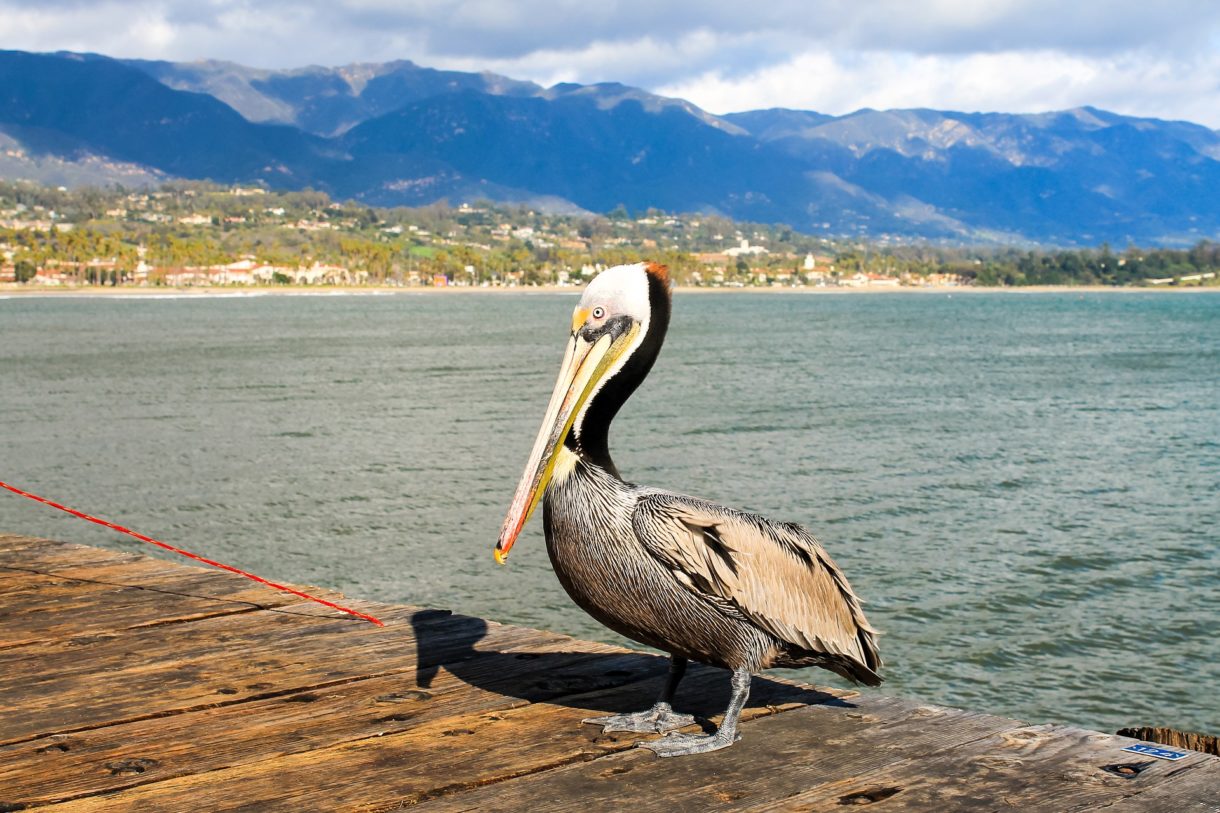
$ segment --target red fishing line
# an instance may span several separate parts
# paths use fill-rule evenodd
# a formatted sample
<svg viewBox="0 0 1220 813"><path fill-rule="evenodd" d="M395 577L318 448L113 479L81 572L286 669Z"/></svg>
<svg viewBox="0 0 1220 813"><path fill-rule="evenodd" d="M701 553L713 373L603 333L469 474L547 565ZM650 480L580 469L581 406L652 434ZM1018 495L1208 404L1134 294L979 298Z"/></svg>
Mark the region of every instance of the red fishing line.
<svg viewBox="0 0 1220 813"><path fill-rule="evenodd" d="M215 561L144 535L127 528L87 514L0 481L0 487L18 495L26 497L82 519L105 527L208 565L228 571L269 587L298 596L362 619L379 626L384 626L383 622L372 616L311 595L291 587L275 583L251 573L226 564Z"/></svg>

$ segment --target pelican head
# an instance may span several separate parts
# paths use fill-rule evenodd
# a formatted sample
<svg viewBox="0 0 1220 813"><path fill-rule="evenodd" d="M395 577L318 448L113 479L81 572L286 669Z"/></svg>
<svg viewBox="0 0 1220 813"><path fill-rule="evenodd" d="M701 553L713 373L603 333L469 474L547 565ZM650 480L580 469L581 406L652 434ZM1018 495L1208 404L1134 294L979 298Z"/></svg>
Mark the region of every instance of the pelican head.
<svg viewBox="0 0 1220 813"><path fill-rule="evenodd" d="M496 561L502 563L545 492L563 447L617 474L609 457L607 438L609 422L647 374L657 356L668 325L670 309L669 279L665 267L652 263L616 266L603 271L589 283L574 311L563 362L540 429L506 517L495 550Z"/></svg>

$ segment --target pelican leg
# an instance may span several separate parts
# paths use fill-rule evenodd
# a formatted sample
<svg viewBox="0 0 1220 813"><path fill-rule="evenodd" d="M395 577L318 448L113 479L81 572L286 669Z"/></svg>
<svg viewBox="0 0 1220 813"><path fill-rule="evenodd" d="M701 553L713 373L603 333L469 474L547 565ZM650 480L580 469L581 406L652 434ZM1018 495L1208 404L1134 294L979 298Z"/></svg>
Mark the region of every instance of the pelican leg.
<svg viewBox="0 0 1220 813"><path fill-rule="evenodd" d="M709 752L727 747L740 738L737 729L738 720L748 697L751 683L751 673L746 669L736 669L731 676L732 696L720 726L714 734L705 735L674 733L657 740L637 743L637 747L645 748L653 751L660 757L670 757Z"/></svg>
<svg viewBox="0 0 1220 813"><path fill-rule="evenodd" d="M671 656L670 670L666 684L657 702L650 709L635 713L583 719L581 723L601 725L604 733L618 732L661 733L694 724L695 720L692 715L674 713L671 703L678 685L685 673L688 659L678 656Z"/></svg>

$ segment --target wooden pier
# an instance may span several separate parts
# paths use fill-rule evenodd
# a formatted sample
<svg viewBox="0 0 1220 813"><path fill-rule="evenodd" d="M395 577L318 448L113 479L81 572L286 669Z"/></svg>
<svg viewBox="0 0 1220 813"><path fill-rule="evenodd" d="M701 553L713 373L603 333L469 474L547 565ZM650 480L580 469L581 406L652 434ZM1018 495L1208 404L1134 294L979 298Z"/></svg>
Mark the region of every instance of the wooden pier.
<svg viewBox="0 0 1220 813"><path fill-rule="evenodd" d="M387 811L410 807L440 811L811 811L866 805L878 811L1220 811L1220 758L1195 753L1173 763L1121 751L1134 740L1057 725L1031 725L991 715L911 702L879 694L827 690L756 678L738 745L713 754L664 760L631 745L639 735L604 735L581 718L648 706L656 696L667 665L663 658L448 612L346 600L387 622L382 629L228 574L121 552L0 533L0 811ZM717 715L727 702L727 675L700 667L686 677L676 705L697 715Z"/></svg>

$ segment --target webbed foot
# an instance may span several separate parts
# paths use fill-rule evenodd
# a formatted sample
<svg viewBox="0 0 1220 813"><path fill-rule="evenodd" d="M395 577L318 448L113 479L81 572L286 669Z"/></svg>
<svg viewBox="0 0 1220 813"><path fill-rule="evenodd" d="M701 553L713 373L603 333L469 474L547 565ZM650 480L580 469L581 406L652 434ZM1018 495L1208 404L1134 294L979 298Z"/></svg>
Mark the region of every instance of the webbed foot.
<svg viewBox="0 0 1220 813"><path fill-rule="evenodd" d="M692 715L675 713L669 703L658 703L650 709L635 713L583 719L582 723L599 725L603 727L603 733L620 732L653 733L662 733L694 724L695 720Z"/></svg>
<svg viewBox="0 0 1220 813"><path fill-rule="evenodd" d="M722 729L711 735L674 733L656 740L637 743L637 747L651 750L661 757L672 757L705 753L728 747L741 738L735 731L724 732Z"/></svg>

